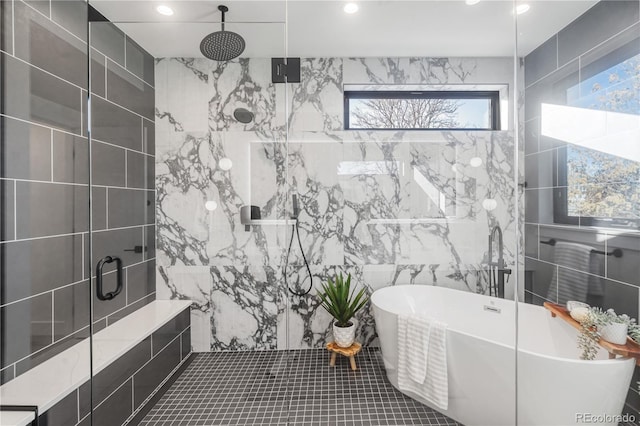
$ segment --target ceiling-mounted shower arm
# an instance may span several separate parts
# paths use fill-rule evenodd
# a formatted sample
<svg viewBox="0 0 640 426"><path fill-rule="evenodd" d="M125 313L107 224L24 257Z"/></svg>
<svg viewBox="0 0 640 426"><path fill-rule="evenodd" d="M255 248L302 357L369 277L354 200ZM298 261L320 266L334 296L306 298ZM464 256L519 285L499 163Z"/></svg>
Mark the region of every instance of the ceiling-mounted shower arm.
<svg viewBox="0 0 640 426"><path fill-rule="evenodd" d="M221 31L224 31L225 29L225 13L227 13L229 9L228 8L228 7L224 5L220 5L219 4L218 9L221 13Z"/></svg>

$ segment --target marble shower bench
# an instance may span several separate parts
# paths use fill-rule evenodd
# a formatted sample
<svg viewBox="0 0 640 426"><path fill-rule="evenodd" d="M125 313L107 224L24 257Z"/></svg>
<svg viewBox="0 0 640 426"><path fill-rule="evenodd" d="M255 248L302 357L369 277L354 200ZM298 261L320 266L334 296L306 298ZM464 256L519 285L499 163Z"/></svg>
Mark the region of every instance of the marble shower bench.
<svg viewBox="0 0 640 426"><path fill-rule="evenodd" d="M178 300L156 300L96 333L93 339L93 394L94 406L93 425L113 426L120 425L139 410L155 392L183 363L191 351L190 334L190 301ZM0 405L29 405L38 407L40 421L48 426L89 425L91 401L90 362L90 342L86 339L10 381L0 387ZM28 426L34 419L34 412L0 411L0 426Z"/></svg>

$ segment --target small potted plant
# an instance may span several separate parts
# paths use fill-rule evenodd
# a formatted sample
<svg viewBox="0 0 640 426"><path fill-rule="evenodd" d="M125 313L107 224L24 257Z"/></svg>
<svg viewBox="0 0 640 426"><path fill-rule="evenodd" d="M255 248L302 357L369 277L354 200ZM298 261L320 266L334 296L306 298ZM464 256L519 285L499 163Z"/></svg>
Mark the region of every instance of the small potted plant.
<svg viewBox="0 0 640 426"><path fill-rule="evenodd" d="M317 294L321 300L321 306L331 314L335 320L333 323L333 334L336 344L341 347L350 347L355 340L355 322L351 320L357 312L368 302L369 298L364 287L356 293L355 289L351 290L351 276L349 273L345 281L341 272L339 275L335 277L335 281L328 279L327 283L322 283L322 291Z"/></svg>
<svg viewBox="0 0 640 426"><path fill-rule="evenodd" d="M637 333L640 339L640 331L632 318L625 314L619 315L612 309L604 311L600 308L592 307L580 318L581 330L578 336L578 345L582 352L581 359L588 360L593 360L597 354L598 348L598 343L601 338L609 342L617 344L625 344L627 340L627 332Z"/></svg>
<svg viewBox="0 0 640 426"><path fill-rule="evenodd" d="M613 309L609 309L603 313L602 326L599 328L602 339L617 344L625 344L627 341L627 336L629 328L631 325L635 324L635 319L630 318L629 316L625 314L617 315Z"/></svg>
<svg viewBox="0 0 640 426"><path fill-rule="evenodd" d="M629 326L628 334L632 339L634 341L639 344L640 344L640 325L634 323Z"/></svg>

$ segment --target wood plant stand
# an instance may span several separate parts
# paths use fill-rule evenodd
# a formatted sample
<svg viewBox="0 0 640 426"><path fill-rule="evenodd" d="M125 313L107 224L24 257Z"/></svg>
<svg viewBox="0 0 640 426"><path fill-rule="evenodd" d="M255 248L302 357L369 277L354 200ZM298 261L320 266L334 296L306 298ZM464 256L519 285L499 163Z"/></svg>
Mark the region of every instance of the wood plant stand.
<svg viewBox="0 0 640 426"><path fill-rule="evenodd" d="M355 371L357 368L355 360L355 355L361 350L362 346L359 342L354 342L350 347L346 348L340 347L334 342L329 342L326 346L331 353L330 366L335 366L337 354L340 354L344 356L349 357L350 361L351 369Z"/></svg>

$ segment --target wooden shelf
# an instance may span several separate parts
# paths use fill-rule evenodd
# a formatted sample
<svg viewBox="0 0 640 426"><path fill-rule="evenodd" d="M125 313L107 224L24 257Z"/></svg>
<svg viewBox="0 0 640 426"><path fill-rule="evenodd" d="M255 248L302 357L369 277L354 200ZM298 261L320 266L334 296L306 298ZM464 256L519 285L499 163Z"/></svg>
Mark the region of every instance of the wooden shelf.
<svg viewBox="0 0 640 426"><path fill-rule="evenodd" d="M615 344L602 339L598 340L600 345L609 352L611 358L615 358L616 355L627 357L631 357L636 359L636 365L640 365L640 346L629 337L627 335L627 343L623 345ZM544 302L544 307L550 311L552 317L559 317L580 331L583 327L570 316L569 311L564 306L548 302Z"/></svg>

